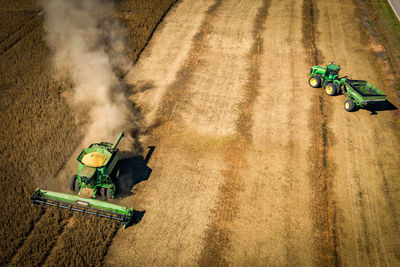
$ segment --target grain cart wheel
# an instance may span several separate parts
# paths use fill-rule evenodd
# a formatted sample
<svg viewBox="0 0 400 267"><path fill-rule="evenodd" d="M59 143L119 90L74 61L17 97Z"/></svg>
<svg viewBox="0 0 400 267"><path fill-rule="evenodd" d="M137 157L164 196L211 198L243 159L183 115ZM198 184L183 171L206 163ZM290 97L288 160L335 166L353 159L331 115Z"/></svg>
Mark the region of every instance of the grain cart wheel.
<svg viewBox="0 0 400 267"><path fill-rule="evenodd" d="M321 86L321 80L320 76L316 75L315 75L309 78L309 85L314 88L317 88Z"/></svg>
<svg viewBox="0 0 400 267"><path fill-rule="evenodd" d="M338 89L336 83L328 83L325 87L325 93L330 96L334 96L336 93Z"/></svg>
<svg viewBox="0 0 400 267"><path fill-rule="evenodd" d="M346 111L350 112L354 110L355 106L354 102L352 100L348 99L347 99L344 104L344 107Z"/></svg>
<svg viewBox="0 0 400 267"><path fill-rule="evenodd" d="M73 175L72 177L71 175L69 187L71 191L75 192L79 191L79 185L77 181L77 175Z"/></svg>

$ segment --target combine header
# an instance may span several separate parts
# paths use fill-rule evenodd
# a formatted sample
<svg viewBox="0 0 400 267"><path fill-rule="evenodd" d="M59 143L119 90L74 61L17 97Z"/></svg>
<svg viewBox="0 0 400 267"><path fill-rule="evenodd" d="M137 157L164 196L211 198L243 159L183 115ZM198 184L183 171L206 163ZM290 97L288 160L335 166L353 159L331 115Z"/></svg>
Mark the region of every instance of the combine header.
<svg viewBox="0 0 400 267"><path fill-rule="evenodd" d="M114 198L116 188L114 182L119 177L119 171L116 167L120 154L117 146L124 135L122 132L118 137L114 144L104 142L92 144L81 152L77 159L79 163L77 174L72 176L69 185L71 190L79 195L74 195L37 189L30 198L31 203L42 207L46 207L50 206L102 217L118 221L124 224L124 228L128 226L132 220L134 211L133 208L128 208L96 199L100 193L101 198ZM85 198L86 194L89 198Z"/></svg>

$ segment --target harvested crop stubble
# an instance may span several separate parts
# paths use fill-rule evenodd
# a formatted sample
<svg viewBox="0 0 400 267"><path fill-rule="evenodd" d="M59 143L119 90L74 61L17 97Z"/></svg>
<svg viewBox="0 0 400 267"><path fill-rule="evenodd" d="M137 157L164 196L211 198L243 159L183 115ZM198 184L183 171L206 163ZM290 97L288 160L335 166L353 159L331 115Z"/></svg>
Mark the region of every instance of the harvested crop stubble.
<svg viewBox="0 0 400 267"><path fill-rule="evenodd" d="M313 98L314 103L309 112L312 119L308 125L312 133L312 144L309 149L310 161L310 179L313 192L312 204L312 208L314 220L314 237L318 260L318 265L329 266L333 266L340 265L340 258L337 251L338 239L336 222L337 212L333 192L333 187L331 178L334 172L328 152L330 148L334 136L329 127L330 115L327 109L330 100L322 97L316 92ZM303 45L309 54L309 61L311 65L319 65L323 57L321 52L317 46L317 33L316 29L318 24L318 8L315 0L308 0L303 2Z"/></svg>
<svg viewBox="0 0 400 267"><path fill-rule="evenodd" d="M8 16L0 16L1 24L8 27L1 27L1 37L7 49L0 51L0 120L3 124L0 128L0 151L4 156L0 162L0 176L2 193L0 199L4 208L0 220L0 251L0 265L4 265L12 259L19 265L39 266L44 259L49 265L56 264L60 258L67 258L66 262L81 265L80 258L85 258L85 263L98 265L106 251L116 226L107 222L99 222L85 218L80 219L79 228L66 228L60 238L68 241L63 251L54 249L58 252L53 260L51 252L47 260L40 256L49 253L59 233L63 231L63 223L59 224L58 215L52 211L43 211L30 205L28 199L36 187L55 176L79 143L82 137L75 124L73 111L68 105L63 93L74 87L69 80L55 80L51 68L51 54L44 41L43 18L34 0L18 0L12 1L0 0L0 13ZM149 0L127 0L118 2L116 9L128 33L130 56L131 61L135 61L156 26L165 13L175 1ZM93 245L87 246L88 242L81 236L89 236ZM81 243L87 247L77 250ZM64 182L68 184L68 177Z"/></svg>

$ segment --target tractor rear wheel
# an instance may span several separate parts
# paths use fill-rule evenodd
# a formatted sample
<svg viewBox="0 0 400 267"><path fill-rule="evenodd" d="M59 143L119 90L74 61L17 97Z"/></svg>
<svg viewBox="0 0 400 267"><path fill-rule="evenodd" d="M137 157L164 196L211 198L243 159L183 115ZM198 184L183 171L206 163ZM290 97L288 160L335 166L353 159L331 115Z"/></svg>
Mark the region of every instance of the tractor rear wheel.
<svg viewBox="0 0 400 267"><path fill-rule="evenodd" d="M315 75L309 78L309 85L314 88L317 88L321 86L321 77L317 75Z"/></svg>
<svg viewBox="0 0 400 267"><path fill-rule="evenodd" d="M330 96L334 96L336 94L339 89L337 84L335 83L328 83L325 87L325 93Z"/></svg>
<svg viewBox="0 0 400 267"><path fill-rule="evenodd" d="M355 106L354 102L352 100L348 99L347 99L344 104L344 107L346 111L350 112L354 110Z"/></svg>
<svg viewBox="0 0 400 267"><path fill-rule="evenodd" d="M77 175L73 175L72 177L71 175L69 187L71 191L75 192L79 191L79 185L77 181Z"/></svg>

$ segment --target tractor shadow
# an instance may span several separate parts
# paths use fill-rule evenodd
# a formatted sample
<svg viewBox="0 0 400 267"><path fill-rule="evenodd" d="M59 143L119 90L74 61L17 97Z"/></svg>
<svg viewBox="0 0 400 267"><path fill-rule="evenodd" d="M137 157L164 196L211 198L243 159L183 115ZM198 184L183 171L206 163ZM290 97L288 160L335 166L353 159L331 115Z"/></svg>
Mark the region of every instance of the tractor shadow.
<svg viewBox="0 0 400 267"><path fill-rule="evenodd" d="M155 149L155 146L148 146L149 150L145 157L129 152L121 152L121 158L118 162L118 167L120 172L115 184L116 185L117 197L120 198L126 197L132 195L131 191L134 186L139 183L148 179L152 171L153 170L149 167L147 165Z"/></svg>
<svg viewBox="0 0 400 267"><path fill-rule="evenodd" d="M398 108L393 104L390 101L386 100L386 101L375 104L372 108L367 108L368 111L371 112L370 115L378 115L378 110L379 112L384 111L397 110Z"/></svg>

